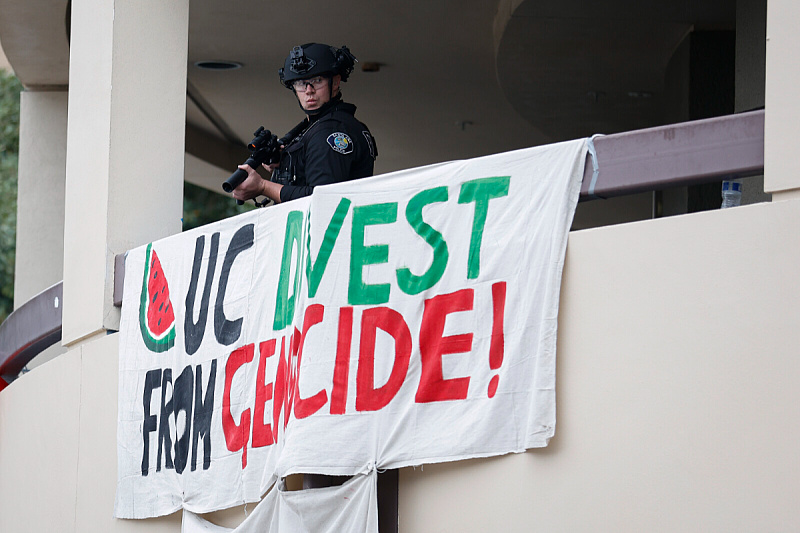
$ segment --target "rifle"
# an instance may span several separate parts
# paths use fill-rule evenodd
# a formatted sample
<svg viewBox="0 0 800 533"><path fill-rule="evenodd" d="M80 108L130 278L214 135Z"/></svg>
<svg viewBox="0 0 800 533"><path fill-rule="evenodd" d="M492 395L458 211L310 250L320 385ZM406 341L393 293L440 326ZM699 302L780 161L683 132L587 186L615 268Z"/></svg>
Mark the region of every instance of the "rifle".
<svg viewBox="0 0 800 533"><path fill-rule="evenodd" d="M263 163L273 164L280 162L281 147L290 143L307 125L307 121L303 120L285 135L279 138L261 125L254 133L254 139L246 146L251 153L250 157L243 163L255 170ZM246 179L248 174L245 170L237 169L222 185L223 190L227 193L231 192L241 184ZM242 205L243 201L237 199L237 204Z"/></svg>

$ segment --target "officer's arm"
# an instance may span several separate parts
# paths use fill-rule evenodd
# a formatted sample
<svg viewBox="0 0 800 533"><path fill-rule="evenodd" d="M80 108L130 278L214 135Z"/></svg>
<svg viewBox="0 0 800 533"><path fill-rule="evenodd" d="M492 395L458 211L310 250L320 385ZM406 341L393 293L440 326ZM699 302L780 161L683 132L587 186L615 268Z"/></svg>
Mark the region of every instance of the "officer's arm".
<svg viewBox="0 0 800 533"><path fill-rule="evenodd" d="M248 176L232 193L233 197L238 200L245 201L261 196L265 196L279 204L281 200L281 191L282 185L263 179L257 172L248 165L239 165L238 168L247 172Z"/></svg>

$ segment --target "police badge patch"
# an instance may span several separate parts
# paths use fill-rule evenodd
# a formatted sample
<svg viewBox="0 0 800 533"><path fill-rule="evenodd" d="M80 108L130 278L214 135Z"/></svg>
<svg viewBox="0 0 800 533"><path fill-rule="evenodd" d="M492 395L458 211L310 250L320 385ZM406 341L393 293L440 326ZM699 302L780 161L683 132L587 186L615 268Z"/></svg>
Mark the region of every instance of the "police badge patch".
<svg viewBox="0 0 800 533"><path fill-rule="evenodd" d="M333 150L342 154L348 154L353 152L353 143L350 137L346 134L342 132L336 132L331 134L327 138L327 142Z"/></svg>

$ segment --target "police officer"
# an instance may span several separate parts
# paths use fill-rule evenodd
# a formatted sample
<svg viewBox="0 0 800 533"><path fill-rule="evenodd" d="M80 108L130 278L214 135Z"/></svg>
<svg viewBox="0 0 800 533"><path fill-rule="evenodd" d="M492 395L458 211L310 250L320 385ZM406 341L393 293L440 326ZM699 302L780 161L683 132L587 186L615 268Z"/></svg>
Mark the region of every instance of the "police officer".
<svg viewBox="0 0 800 533"><path fill-rule="evenodd" d="M295 135L282 149L279 164L263 166L273 172L271 181L262 179L258 173L248 165L238 166L249 175L233 192L233 197L239 200L248 200L262 195L278 203L310 195L315 186L340 182L372 175L377 148L369 129L355 117L356 106L342 101L340 85L348 79L356 60L345 45L339 49L321 44L309 43L293 48L279 74L281 82L292 91L307 116L293 131Z"/></svg>

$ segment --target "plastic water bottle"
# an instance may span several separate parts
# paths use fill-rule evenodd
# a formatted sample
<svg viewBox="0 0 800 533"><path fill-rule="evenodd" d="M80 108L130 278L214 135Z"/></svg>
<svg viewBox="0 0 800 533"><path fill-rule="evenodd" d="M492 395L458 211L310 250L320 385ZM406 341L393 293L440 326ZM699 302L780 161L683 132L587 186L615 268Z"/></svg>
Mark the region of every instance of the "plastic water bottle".
<svg viewBox="0 0 800 533"><path fill-rule="evenodd" d="M739 206L741 203L741 184L736 181L726 181L728 180L722 182L722 201L721 208L726 208Z"/></svg>

